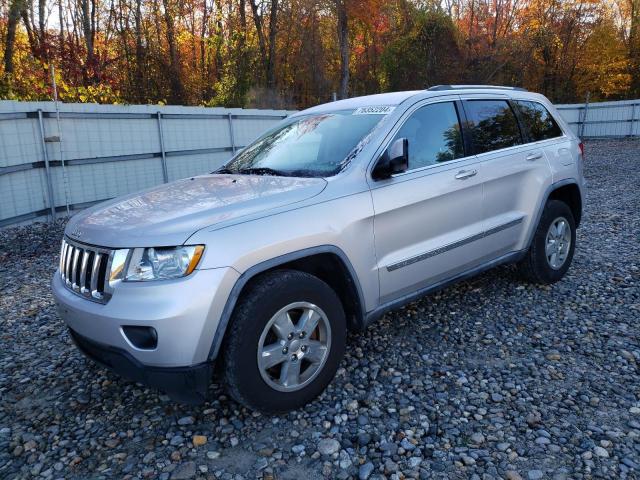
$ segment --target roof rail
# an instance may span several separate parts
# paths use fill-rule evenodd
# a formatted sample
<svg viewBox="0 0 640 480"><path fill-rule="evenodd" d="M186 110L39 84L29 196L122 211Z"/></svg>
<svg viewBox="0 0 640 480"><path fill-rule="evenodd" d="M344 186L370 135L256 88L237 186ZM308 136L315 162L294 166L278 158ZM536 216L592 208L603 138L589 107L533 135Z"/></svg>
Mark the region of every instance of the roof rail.
<svg viewBox="0 0 640 480"><path fill-rule="evenodd" d="M486 89L507 90L524 91L528 91L524 88L520 87L498 86L492 85L437 85L428 88L427 91L437 91L454 90L477 89Z"/></svg>

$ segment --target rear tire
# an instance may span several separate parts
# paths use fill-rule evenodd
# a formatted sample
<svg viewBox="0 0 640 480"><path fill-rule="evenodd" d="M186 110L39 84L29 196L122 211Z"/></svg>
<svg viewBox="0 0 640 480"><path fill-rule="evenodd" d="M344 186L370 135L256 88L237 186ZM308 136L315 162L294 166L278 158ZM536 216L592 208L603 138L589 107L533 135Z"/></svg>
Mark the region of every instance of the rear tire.
<svg viewBox="0 0 640 480"><path fill-rule="evenodd" d="M544 284L551 284L560 280L566 273L570 266L574 253L576 241L576 232L575 221L571 210L567 204L558 200L549 200L545 207L528 251L524 259L518 263L518 270L524 279L533 283Z"/></svg>
<svg viewBox="0 0 640 480"><path fill-rule="evenodd" d="M344 311L338 295L323 281L307 273L291 270L281 270L264 274L248 285L233 313L229 329L226 334L222 360L222 374L228 390L234 399L247 407L267 413L277 413L289 411L303 406L318 396L332 380L344 354L346 341L346 320Z"/></svg>

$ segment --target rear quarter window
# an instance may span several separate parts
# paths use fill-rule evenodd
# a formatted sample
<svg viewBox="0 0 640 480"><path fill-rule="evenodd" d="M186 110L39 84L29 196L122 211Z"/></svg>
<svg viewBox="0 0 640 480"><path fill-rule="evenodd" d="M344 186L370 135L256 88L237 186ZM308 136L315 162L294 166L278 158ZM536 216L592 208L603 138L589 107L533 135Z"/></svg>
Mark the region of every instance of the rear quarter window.
<svg viewBox="0 0 640 480"><path fill-rule="evenodd" d="M531 141L538 141L545 140L562 136L563 132L553 117L543 104L536 102L519 100L515 102L522 122L529 135Z"/></svg>
<svg viewBox="0 0 640 480"><path fill-rule="evenodd" d="M476 153L482 153L522 144L522 138L520 130L515 114L506 100L467 100L464 105L468 120L468 126Z"/></svg>

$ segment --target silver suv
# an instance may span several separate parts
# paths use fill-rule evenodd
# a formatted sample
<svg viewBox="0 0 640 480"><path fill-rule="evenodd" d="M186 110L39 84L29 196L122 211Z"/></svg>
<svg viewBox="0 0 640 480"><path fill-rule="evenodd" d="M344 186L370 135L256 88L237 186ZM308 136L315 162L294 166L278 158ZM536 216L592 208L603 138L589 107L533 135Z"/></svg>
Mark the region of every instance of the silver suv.
<svg viewBox="0 0 640 480"><path fill-rule="evenodd" d="M60 313L78 347L90 358L129 378L163 390L179 402L203 402L216 365L231 395L246 406L266 412L286 411L304 405L322 392L333 377L344 353L347 330L362 330L381 315L423 295L497 265L514 262L529 281L548 284L563 278L573 257L584 198L581 143L545 97L516 88L477 86L438 86L426 90L375 95L327 103L290 116L233 157L217 172L182 180L109 201L73 216L66 227L59 268L51 282Z"/></svg>

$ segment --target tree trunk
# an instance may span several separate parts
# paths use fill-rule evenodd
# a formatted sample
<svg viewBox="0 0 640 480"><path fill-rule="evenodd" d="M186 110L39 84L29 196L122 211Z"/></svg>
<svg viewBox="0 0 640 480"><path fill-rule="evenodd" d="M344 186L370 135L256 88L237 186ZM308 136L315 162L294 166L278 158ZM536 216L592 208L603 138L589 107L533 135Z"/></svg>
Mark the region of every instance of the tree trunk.
<svg viewBox="0 0 640 480"><path fill-rule="evenodd" d="M163 0L164 12L164 16L166 27L167 42L169 47L170 67L170 85L171 91L170 102L174 104L180 104L184 103L184 88L182 83L181 74L180 61L176 41L174 21L173 20L174 17L169 4L169 0Z"/></svg>
<svg viewBox="0 0 640 480"><path fill-rule="evenodd" d="M267 83L267 88L271 91L275 91L276 81L275 75L276 55L277 18L278 8L278 0L271 0L271 9L269 23L269 51L266 75Z"/></svg>
<svg viewBox="0 0 640 480"><path fill-rule="evenodd" d="M142 35L142 17L141 8L142 0L136 0L135 21L135 40L136 44L135 51L135 73L134 80L137 100L141 103L146 102L147 93L144 80L145 62L145 54Z"/></svg>
<svg viewBox="0 0 640 480"><path fill-rule="evenodd" d="M349 79L349 43L348 20L345 0L336 0L337 18L337 29L340 57L340 71L339 98L343 99L348 97Z"/></svg>
<svg viewBox="0 0 640 480"><path fill-rule="evenodd" d="M17 25L19 21L21 8L20 0L13 0L10 5L5 46L4 55L4 74L9 75L13 74L14 70L13 58Z"/></svg>
<svg viewBox="0 0 640 480"><path fill-rule="evenodd" d="M629 63L631 78L630 92L631 98L637 98L640 94L640 0L629 0L630 4L630 19L629 42Z"/></svg>
<svg viewBox="0 0 640 480"><path fill-rule="evenodd" d="M199 43L201 70L201 77L204 88L202 94L202 99L206 101L206 96L209 92L208 83L208 74L209 72L206 51L206 38L210 12L208 10L207 0L203 0L202 5L203 10L202 13L202 20Z"/></svg>
<svg viewBox="0 0 640 480"><path fill-rule="evenodd" d="M64 50L65 42L64 18L64 10L63 1L59 0L58 3L59 30L59 57L64 59L65 54Z"/></svg>
<svg viewBox="0 0 640 480"><path fill-rule="evenodd" d="M268 69L267 49L266 44L266 40L264 35L262 19L256 0L250 0L253 16L255 26L258 37L258 41L260 54L265 74Z"/></svg>
<svg viewBox="0 0 640 480"><path fill-rule="evenodd" d="M94 56L94 32L92 28L92 14L90 2L92 0L80 0L80 5L81 9L80 13L81 17L81 24L86 50L86 55L85 64L83 69L83 73L85 85L91 84L93 80Z"/></svg>

